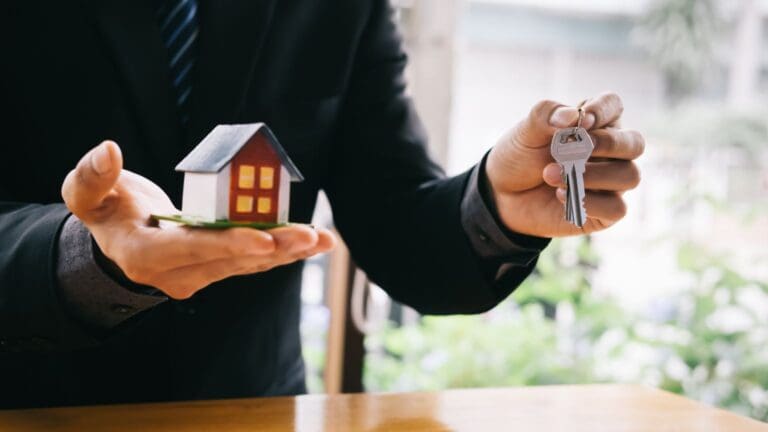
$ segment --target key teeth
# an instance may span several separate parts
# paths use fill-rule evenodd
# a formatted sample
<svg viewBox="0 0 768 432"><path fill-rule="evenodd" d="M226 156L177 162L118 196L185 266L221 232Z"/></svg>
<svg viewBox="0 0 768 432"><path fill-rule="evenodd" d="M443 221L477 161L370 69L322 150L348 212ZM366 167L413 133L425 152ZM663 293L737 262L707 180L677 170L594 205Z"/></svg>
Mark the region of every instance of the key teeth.
<svg viewBox="0 0 768 432"><path fill-rule="evenodd" d="M580 218L574 224L581 229L586 221L587 217L586 211L584 205L584 198L583 196L579 204L580 216Z"/></svg>

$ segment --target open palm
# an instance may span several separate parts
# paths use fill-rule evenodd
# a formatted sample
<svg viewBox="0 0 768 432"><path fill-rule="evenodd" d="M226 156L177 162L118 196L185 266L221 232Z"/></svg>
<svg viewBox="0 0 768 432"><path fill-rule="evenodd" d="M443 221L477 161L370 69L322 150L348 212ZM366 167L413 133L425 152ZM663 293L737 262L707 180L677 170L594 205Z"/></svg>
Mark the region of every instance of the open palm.
<svg viewBox="0 0 768 432"><path fill-rule="evenodd" d="M291 225L267 231L261 231L248 228L233 228L225 230L204 230L177 226L159 227L149 218L152 213L170 214L178 212L167 195L156 184L141 176L122 169L122 155L116 143L107 141L87 153L64 181L62 192L66 205L86 226L103 253L117 264L127 277L135 282L156 287L173 298L187 298L213 282L232 276L261 272L330 250L336 244L333 235L327 230L300 225Z"/></svg>

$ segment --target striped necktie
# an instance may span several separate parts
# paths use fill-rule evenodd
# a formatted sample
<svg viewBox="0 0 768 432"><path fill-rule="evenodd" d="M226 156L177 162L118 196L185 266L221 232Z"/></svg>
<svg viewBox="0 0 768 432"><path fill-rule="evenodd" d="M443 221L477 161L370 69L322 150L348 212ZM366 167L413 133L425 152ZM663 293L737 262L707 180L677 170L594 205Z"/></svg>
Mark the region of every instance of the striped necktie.
<svg viewBox="0 0 768 432"><path fill-rule="evenodd" d="M158 2L157 16L163 41L167 49L170 72L170 76L176 99L176 103L181 121L185 126L189 119L189 101L192 88L192 71L195 62L198 33L197 6L197 0L166 0Z"/></svg>

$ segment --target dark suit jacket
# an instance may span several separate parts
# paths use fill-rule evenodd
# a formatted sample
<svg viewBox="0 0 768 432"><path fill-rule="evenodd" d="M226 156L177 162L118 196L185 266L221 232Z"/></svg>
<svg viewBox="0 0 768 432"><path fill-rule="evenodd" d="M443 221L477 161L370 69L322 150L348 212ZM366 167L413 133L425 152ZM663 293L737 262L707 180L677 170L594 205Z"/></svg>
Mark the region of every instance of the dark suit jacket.
<svg viewBox="0 0 768 432"><path fill-rule="evenodd" d="M530 270L526 267L493 284L472 248L460 223L459 208L468 175L446 178L427 155L424 133L409 99L404 94L403 70L406 60L386 0L228 0L199 2L200 36L188 128L182 129L175 110L166 57L151 3L146 0L89 0L69 1L5 0L0 6L0 158L0 407L66 405L287 394L305 391L299 332L301 263L264 273L221 281L186 301L168 301L105 334L89 331L61 304L55 276L56 240L68 213L60 199L60 182L83 154L103 139L115 139L123 149L126 168L148 177L162 187L179 206L182 177L172 168L216 124L263 121L269 124L307 179L292 189L291 220L309 222L318 190L324 189L330 198L337 226L358 264L395 298L426 314L473 313L489 309L506 296Z"/></svg>

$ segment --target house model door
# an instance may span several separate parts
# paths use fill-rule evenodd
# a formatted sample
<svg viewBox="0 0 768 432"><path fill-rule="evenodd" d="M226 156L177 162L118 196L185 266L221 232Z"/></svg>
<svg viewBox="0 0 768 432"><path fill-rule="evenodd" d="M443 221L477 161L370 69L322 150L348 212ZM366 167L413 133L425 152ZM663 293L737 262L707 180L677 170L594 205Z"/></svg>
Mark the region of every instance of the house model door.
<svg viewBox="0 0 768 432"><path fill-rule="evenodd" d="M263 136L257 134L249 141L233 159L231 163L229 207L229 219L233 221L250 222L266 222L273 223L277 221L277 217L281 169L281 163L277 154L267 143Z"/></svg>

